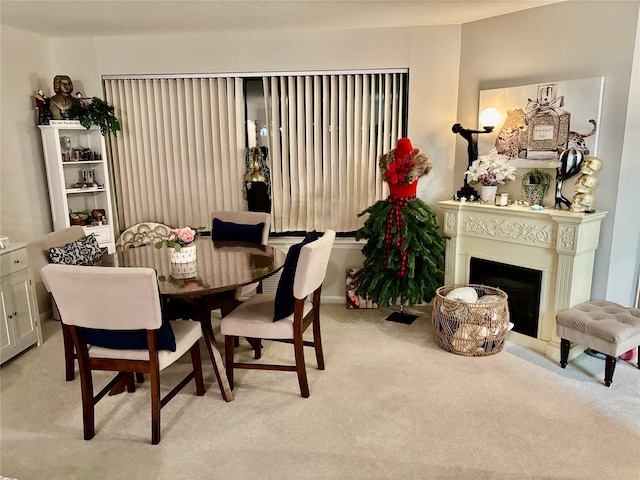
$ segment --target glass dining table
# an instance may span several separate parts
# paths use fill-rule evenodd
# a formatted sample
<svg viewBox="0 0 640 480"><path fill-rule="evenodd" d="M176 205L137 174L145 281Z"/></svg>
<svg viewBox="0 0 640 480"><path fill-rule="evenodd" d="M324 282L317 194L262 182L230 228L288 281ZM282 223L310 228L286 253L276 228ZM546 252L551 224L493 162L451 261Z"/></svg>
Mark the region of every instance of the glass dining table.
<svg viewBox="0 0 640 480"><path fill-rule="evenodd" d="M223 317L238 305L237 294L243 286L258 282L272 275L282 268L286 256L284 252L270 246L264 246L251 243L213 241L209 238L202 237L196 241L197 257L196 263L174 264L169 261L169 254L166 248L158 249L151 245L123 250L103 257L101 265L116 267L149 267L157 270L159 288L166 312L170 319L183 318L190 318L201 322L205 342L223 398L227 401L234 400L226 375L222 358L215 338L211 320L211 310L220 309Z"/></svg>

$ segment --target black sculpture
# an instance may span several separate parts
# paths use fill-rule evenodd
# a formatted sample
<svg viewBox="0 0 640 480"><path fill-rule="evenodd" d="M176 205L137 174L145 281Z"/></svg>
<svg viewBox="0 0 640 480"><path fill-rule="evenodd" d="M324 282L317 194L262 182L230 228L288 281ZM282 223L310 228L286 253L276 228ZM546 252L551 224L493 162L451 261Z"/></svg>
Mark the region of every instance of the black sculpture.
<svg viewBox="0 0 640 480"><path fill-rule="evenodd" d="M572 148L561 153L559 166L556 169L556 184L555 209L561 209L564 203L569 209L573 203L562 195L562 188L564 180L571 178L580 172L581 165L584 159L583 151Z"/></svg>
<svg viewBox="0 0 640 480"><path fill-rule="evenodd" d="M470 168L472 164L478 157L477 134L489 133L493 131L494 126L488 126L481 130L465 129L461 124L457 123L452 126L452 132L458 134L465 139L468 143L467 151L468 155L468 168ZM468 183L467 177L465 174L463 187L455 194L457 198L469 198L473 197L477 199L478 195L477 191Z"/></svg>

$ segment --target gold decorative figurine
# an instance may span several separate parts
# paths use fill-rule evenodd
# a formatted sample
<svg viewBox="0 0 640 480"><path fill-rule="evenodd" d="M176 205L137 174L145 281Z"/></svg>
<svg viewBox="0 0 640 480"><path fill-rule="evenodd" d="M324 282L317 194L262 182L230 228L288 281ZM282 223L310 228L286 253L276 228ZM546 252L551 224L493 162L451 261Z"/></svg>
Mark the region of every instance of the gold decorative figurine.
<svg viewBox="0 0 640 480"><path fill-rule="evenodd" d="M602 168L603 164L602 160L596 157L589 157L584 160L580 170L581 174L575 182L575 192L571 206L569 211L583 213L591 213L595 211L596 201L596 197L592 192L597 188L599 181L596 175Z"/></svg>

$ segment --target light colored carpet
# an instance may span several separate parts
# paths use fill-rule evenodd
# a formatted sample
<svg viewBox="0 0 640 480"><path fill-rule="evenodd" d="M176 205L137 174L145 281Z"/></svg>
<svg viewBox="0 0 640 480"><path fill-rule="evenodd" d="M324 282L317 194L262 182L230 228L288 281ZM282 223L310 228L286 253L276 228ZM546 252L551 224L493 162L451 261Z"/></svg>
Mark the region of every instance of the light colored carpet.
<svg viewBox="0 0 640 480"><path fill-rule="evenodd" d="M311 397L300 398L295 373L236 370L235 401L226 404L221 398L206 352L203 348L206 394L196 398L194 387L188 386L162 410L162 440L159 446L150 446L150 406L147 381L133 393L106 398L96 408L96 438L83 441L79 380L64 382L61 332L56 322L44 322L45 342L1 366L0 475L21 480L58 479L542 479L640 479L640 373L634 362L618 362L611 388L603 386L604 361L584 354L570 363L565 371L552 361L528 349L508 342L501 354L485 357L465 357L442 351L433 341L429 307L416 310L423 313L411 326L384 321L390 310L347 310L341 305L322 305L326 371L317 371L312 350L306 349ZM264 361L275 362L292 358L291 345L265 342ZM184 360L162 376L166 386L188 367ZM245 341L238 351L250 354ZM214 327L218 333L220 319L214 318Z"/></svg>

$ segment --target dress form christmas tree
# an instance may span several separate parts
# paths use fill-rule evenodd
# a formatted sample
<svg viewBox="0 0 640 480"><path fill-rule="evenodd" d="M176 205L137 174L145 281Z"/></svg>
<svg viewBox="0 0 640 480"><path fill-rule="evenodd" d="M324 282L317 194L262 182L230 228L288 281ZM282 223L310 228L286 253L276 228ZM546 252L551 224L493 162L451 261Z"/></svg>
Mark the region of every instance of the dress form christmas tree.
<svg viewBox="0 0 640 480"><path fill-rule="evenodd" d="M412 146L409 139L401 138L395 150L379 157L379 166L389 186L390 193L386 200L380 200L358 215L370 214L363 226L356 233L356 239L368 239L362 250L365 260L354 281L357 295L370 298L380 306L400 304L400 316L404 315L403 310L405 305L414 305L433 300L436 289L444 283L442 270L444 246L442 237L439 233L436 213L425 203L416 197L418 178L431 171L431 162L428 156ZM399 317L390 319L403 322Z"/></svg>

